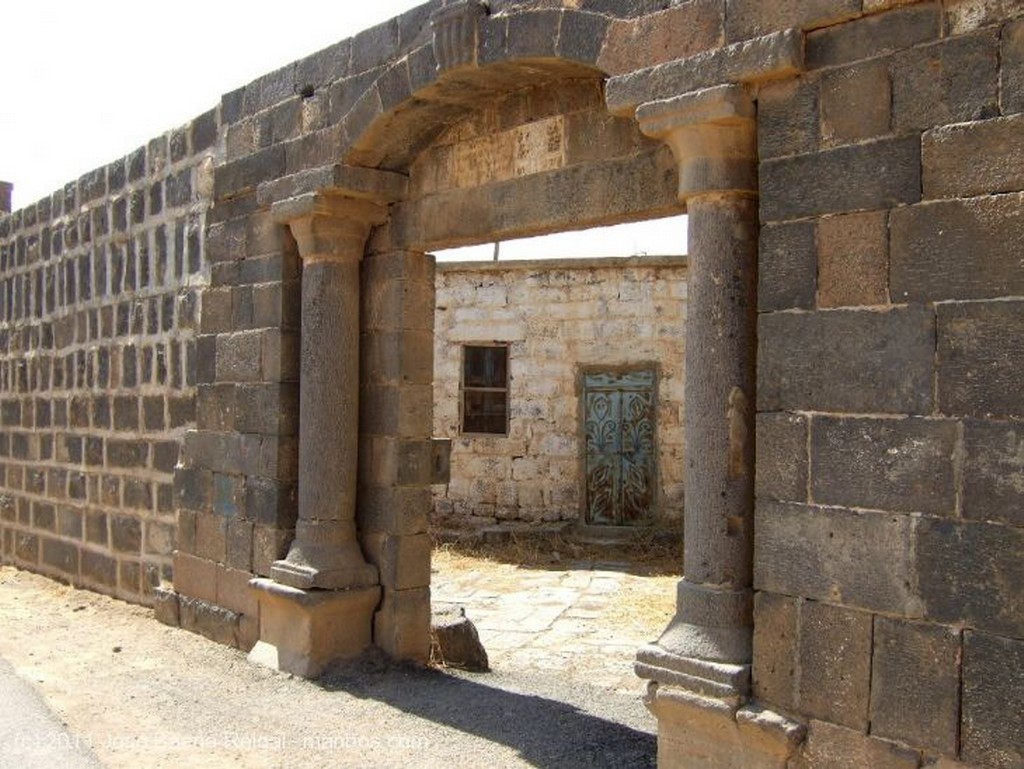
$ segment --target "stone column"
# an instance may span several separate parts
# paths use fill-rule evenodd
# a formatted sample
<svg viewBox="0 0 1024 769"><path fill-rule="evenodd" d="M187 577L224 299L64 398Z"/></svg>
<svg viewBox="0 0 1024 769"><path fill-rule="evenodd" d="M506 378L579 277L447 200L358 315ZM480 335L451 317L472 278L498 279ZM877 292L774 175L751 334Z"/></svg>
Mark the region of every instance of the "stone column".
<svg viewBox="0 0 1024 769"><path fill-rule="evenodd" d="M387 207L373 200L329 193L311 193L273 204L273 218L290 227L303 261L302 291L298 517L295 536L286 558L273 564L270 579L252 580L260 601L261 639L251 654L253 659L303 676L315 676L333 660L360 654L372 641L372 616L380 597L377 568L365 560L356 533L359 401L360 263L371 228L386 219Z"/></svg>
<svg viewBox="0 0 1024 769"><path fill-rule="evenodd" d="M637 671L642 676L683 686L705 694L739 698L747 693L751 658L752 614L753 419L756 357L757 181L755 113L753 103L742 86L725 85L642 106L636 111L642 132L668 142L679 162L679 194L688 211L690 256L686 351L685 429L687 453L684 576L678 586L676 615L658 642L638 652Z"/></svg>

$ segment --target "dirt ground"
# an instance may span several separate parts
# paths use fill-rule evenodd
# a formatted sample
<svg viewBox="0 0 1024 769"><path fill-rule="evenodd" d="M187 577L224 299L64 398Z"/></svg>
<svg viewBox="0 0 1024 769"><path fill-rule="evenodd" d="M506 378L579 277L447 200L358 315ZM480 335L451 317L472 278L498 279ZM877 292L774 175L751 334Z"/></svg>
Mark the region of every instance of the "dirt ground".
<svg viewBox="0 0 1024 769"><path fill-rule="evenodd" d="M449 766L654 766L654 721L642 705L643 681L628 678L628 654L616 660L593 649L589 664L560 669L523 667L524 656L492 651L492 673L483 674L395 666L374 658L336 672L315 683L250 665L244 654L155 621L150 610L63 585L8 567L0 567L0 655L38 691L74 739L108 767ZM652 639L661 631L671 609L673 576L641 577L623 573L614 583L617 597L635 605L651 602L642 612L628 612L612 593L599 611L593 607L585 615L611 636ZM551 574L457 553L440 553L435 560L435 591L454 584L468 572L507 585L510 579L552 578ZM602 573L593 564L554 564L578 581L589 572ZM602 665L616 667L612 676L595 675ZM472 600L463 602L472 618Z"/></svg>

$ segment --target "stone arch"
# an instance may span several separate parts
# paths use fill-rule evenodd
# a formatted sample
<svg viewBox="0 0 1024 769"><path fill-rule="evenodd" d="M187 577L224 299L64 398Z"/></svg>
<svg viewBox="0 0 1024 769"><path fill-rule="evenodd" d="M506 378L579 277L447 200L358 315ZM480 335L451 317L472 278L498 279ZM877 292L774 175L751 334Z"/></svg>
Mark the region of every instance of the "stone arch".
<svg viewBox="0 0 1024 769"><path fill-rule="evenodd" d="M324 145L308 157L322 159L330 146L343 163L303 169L260 185L260 199L276 221L291 228L303 257L300 452L319 459L300 463L298 523L288 556L276 562L268 579L256 580L264 631L257 652L304 674L315 673L328 657L350 654L372 639L394 657L425 660L429 649L429 539L426 528L431 482L433 282L431 248L680 213L676 163L667 145L642 135L631 117L610 116L604 104L604 73L597 65L607 18L571 9L527 10L489 17L483 4L473 1L441 7L431 17L432 38L385 66L341 117L312 140ZM417 176L417 166L443 136L463 125L480 136L484 152L501 142L535 141L537 126L558 134L550 157L521 159L526 165L499 166L485 185L457 178L440 189ZM358 502L338 485L338 468L358 465ZM331 617L345 616L350 630L331 647ZM597 128L572 147L573 116ZM337 357L358 354L358 389ZM309 488L337 488L342 514ZM508 124L494 133L471 125L481 115ZM358 447L343 433L359 421ZM544 109L514 111L532 99ZM307 638L295 639L294 627L303 627ZM338 395L336 380L348 382Z"/></svg>

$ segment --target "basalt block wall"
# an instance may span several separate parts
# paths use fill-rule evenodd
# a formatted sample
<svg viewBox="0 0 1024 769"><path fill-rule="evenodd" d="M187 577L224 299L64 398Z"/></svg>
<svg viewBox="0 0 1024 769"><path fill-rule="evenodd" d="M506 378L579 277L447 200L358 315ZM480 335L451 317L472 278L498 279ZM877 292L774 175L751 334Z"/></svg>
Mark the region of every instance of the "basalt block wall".
<svg viewBox="0 0 1024 769"><path fill-rule="evenodd" d="M136 602L150 602L151 588L170 578L177 506L173 482L184 431L195 423L196 327L201 293L209 274L203 250L212 173L212 155L218 132L216 113L210 112L13 214L0 217L0 519L3 561Z"/></svg>
<svg viewBox="0 0 1024 769"><path fill-rule="evenodd" d="M915 766L943 757L991 767L1024 767L1024 718L1019 714L1024 682L1024 516L1024 402L1018 385L1024 361L1024 194L1024 144L1024 23L1021 3L923 2L848 21L825 18L825 6L838 17L858 11L861 3L814 3L796 20L786 4L731 2L726 25L747 35L762 27L820 17L820 27L806 32L806 73L763 88L758 95L761 208L758 381L754 692L760 702L810 720L804 760L807 766Z"/></svg>

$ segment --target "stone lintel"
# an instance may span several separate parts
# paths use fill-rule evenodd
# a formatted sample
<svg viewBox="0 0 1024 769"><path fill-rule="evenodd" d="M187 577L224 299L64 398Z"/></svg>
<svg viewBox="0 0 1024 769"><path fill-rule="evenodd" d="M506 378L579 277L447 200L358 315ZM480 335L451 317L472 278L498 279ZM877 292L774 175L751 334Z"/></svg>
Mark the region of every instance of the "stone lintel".
<svg viewBox="0 0 1024 769"><path fill-rule="evenodd" d="M380 587L368 587L343 590L302 590L262 578L255 578L248 584L256 593L260 608L260 639L249 654L250 661L305 678L315 678L332 664L361 655L372 643L372 617L380 597Z"/></svg>
<svg viewBox="0 0 1024 769"><path fill-rule="evenodd" d="M738 43L683 59L657 65L631 73L611 78L606 86L606 101L609 111L618 116L632 116L639 105L671 98L722 83L752 83L794 75L804 67L804 36L800 29L793 28Z"/></svg>
<svg viewBox="0 0 1024 769"><path fill-rule="evenodd" d="M387 206L366 198L353 197L332 192L305 193L304 194L274 203L271 207L271 214L275 221L289 226L299 248L300 255L304 261L341 259L361 260L371 229L387 220L388 212Z"/></svg>
<svg viewBox="0 0 1024 769"><path fill-rule="evenodd" d="M754 196L757 192L756 109L744 85L720 85L641 105L635 113L641 130L646 135L665 141L671 148L679 165L679 199L684 202L697 195L712 193L734 193Z"/></svg>
<svg viewBox="0 0 1024 769"><path fill-rule="evenodd" d="M435 10L430 17L430 22L433 33L432 41L438 72L443 72L457 68L477 65L478 33L480 20L488 14L489 9L486 0L456 0L446 6Z"/></svg>
<svg viewBox="0 0 1024 769"><path fill-rule="evenodd" d="M739 703L701 696L688 691L652 684L645 703L658 720L658 769L681 769L698 766L714 769L785 769L807 734L804 725L752 704L741 707Z"/></svg>
<svg viewBox="0 0 1024 769"><path fill-rule="evenodd" d="M399 173L372 168L341 164L333 164L303 171L260 184L257 195L259 206L272 206L276 203L311 193L325 193L351 198L368 200L381 204L388 204L405 198L408 192L408 177Z"/></svg>

